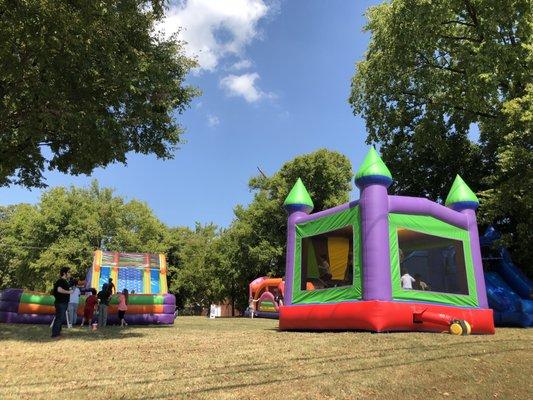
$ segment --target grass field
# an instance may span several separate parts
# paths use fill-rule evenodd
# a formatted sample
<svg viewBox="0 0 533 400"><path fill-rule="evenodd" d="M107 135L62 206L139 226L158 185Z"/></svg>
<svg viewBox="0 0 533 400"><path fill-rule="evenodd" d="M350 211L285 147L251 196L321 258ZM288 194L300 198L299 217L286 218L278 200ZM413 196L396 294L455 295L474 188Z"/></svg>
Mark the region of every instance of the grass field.
<svg viewBox="0 0 533 400"><path fill-rule="evenodd" d="M198 317L179 317L173 327L110 327L94 332L77 328L65 332L63 340L52 342L49 337L48 327L0 324L0 399L22 398L31 399L163 399L167 398L230 399L356 399L360 398L407 399L461 398L476 399L533 399L533 330L517 329L498 329L496 335L459 337L446 334L400 333L390 334L375 334L359 332L298 333L277 331L277 321L260 319L210 319Z"/></svg>

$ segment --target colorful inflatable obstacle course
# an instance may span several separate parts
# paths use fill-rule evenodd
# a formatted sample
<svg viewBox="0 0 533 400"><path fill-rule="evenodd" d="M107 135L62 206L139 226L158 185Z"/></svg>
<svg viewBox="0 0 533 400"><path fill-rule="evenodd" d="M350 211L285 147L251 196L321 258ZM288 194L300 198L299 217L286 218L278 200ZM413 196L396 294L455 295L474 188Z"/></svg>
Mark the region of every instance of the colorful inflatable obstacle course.
<svg viewBox="0 0 533 400"><path fill-rule="evenodd" d="M533 282L514 265L506 248L501 246L494 249L492 244L501 237L498 232L493 228L489 227L480 239L483 253L483 261L485 268L485 280L489 305L494 311L494 318L496 326L515 326L528 327L533 326Z"/></svg>
<svg viewBox="0 0 533 400"><path fill-rule="evenodd" d="M164 255L158 254L119 253L96 251L93 262L93 266L89 269L86 281L86 290L90 289L95 284L94 288L98 290L112 278L118 292L125 288L130 291L128 309L125 320L130 324L173 324L175 316L175 309L176 301L174 295L167 293L166 264ZM55 312L54 302L55 298L50 294L26 291L19 289L7 289L0 292L0 322L15 323L48 324L53 320ZM108 324L118 323L118 297L115 293L111 298L108 310ZM76 323L81 323L86 297L82 295L78 306Z"/></svg>
<svg viewBox="0 0 533 400"><path fill-rule="evenodd" d="M302 181L298 180L283 203L288 213L287 248L284 303L280 308L280 330L310 329L315 330L333 330L360 329L374 331L449 331L456 334L494 334L493 312L488 307L476 219L477 198L460 177L456 177L444 206L424 198L388 195L387 189L392 182L392 175L375 150L371 148L355 177L355 183L361 190L360 199L312 215L313 203Z"/></svg>

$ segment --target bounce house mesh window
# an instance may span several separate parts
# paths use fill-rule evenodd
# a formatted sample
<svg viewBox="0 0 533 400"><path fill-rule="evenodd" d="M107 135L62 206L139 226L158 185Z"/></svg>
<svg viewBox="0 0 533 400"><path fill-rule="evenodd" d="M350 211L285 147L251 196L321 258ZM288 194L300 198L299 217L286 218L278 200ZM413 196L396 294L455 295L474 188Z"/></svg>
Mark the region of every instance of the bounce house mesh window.
<svg viewBox="0 0 533 400"><path fill-rule="evenodd" d="M402 288L406 289L468 295L468 287L463 246L462 241L427 234L401 228L397 230L398 237L400 268L400 277Z"/></svg>
<svg viewBox="0 0 533 400"><path fill-rule="evenodd" d="M318 235L302 238L302 245L301 278L301 290L312 290L348 286L353 285L353 229L351 225L346 227Z"/></svg>

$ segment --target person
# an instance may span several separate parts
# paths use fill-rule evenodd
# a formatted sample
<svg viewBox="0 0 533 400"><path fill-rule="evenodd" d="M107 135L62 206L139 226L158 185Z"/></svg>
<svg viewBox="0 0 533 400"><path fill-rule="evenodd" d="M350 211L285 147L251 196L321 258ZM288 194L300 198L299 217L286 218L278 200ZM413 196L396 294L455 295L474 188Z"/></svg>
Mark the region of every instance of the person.
<svg viewBox="0 0 533 400"><path fill-rule="evenodd" d="M70 268L66 267L60 268L60 278L55 283L53 289L53 294L55 298L54 307L55 305L55 318L52 327L51 337L54 339L59 339L62 327L65 320L71 292L68 280L70 277Z"/></svg>
<svg viewBox="0 0 533 400"><path fill-rule="evenodd" d="M70 295L68 307L68 328L72 328L76 324L77 320L77 310L79 302L80 290L77 285L79 284L77 280L71 280L72 293Z"/></svg>
<svg viewBox="0 0 533 400"><path fill-rule="evenodd" d="M274 291L274 299L275 301L278 305L279 306L283 305L283 297L279 288L275 288Z"/></svg>
<svg viewBox="0 0 533 400"><path fill-rule="evenodd" d="M348 257L348 260L346 269L344 279L346 285L352 285L353 283L353 254L350 250Z"/></svg>
<svg viewBox="0 0 533 400"><path fill-rule="evenodd" d="M329 286L330 281L332 277L331 273L330 272L330 268L326 255L322 255L318 258L320 258L320 264L318 265L319 273L319 280L323 286L324 288Z"/></svg>
<svg viewBox="0 0 533 400"><path fill-rule="evenodd" d="M399 258L400 266L403 262L405 257L404 258L404 254L401 248L399 248Z"/></svg>
<svg viewBox="0 0 533 400"><path fill-rule="evenodd" d="M330 267L328 261L327 263L327 258L325 255L321 255L320 258L320 263L318 267L319 271L319 274L321 278L330 275Z"/></svg>
<svg viewBox="0 0 533 400"><path fill-rule="evenodd" d="M107 283L102 286L102 290L98 294L99 305L98 310L98 326L103 327L107 326L107 312L111 294Z"/></svg>
<svg viewBox="0 0 533 400"><path fill-rule="evenodd" d="M421 290L425 291L430 290L430 288L428 284L422 280L422 278L420 274L415 274L415 279L416 281L414 285L415 290Z"/></svg>
<svg viewBox="0 0 533 400"><path fill-rule="evenodd" d="M119 300L118 309L118 315L121 327L127 326L128 325L124 319L126 311L127 311L128 307L127 308L128 300L128 291L125 287L122 292L122 293L119 294L118 302Z"/></svg>
<svg viewBox="0 0 533 400"><path fill-rule="evenodd" d="M406 268L402 268L401 284L403 289L407 289L410 290L413 288L412 285L416 280L411 276Z"/></svg>
<svg viewBox="0 0 533 400"><path fill-rule="evenodd" d="M131 295L134 295L135 294L135 290L132 290L131 293Z"/></svg>
<svg viewBox="0 0 533 400"><path fill-rule="evenodd" d="M113 282L113 280L114 279L110 278L108 280L108 290L109 290L111 294L115 293L115 286Z"/></svg>
<svg viewBox="0 0 533 400"><path fill-rule="evenodd" d="M89 326L91 325L96 307L98 302L98 299L96 295L96 290L93 288L91 288L91 295L88 296L86 300L84 309L84 313L80 327L83 327L84 323L87 322Z"/></svg>

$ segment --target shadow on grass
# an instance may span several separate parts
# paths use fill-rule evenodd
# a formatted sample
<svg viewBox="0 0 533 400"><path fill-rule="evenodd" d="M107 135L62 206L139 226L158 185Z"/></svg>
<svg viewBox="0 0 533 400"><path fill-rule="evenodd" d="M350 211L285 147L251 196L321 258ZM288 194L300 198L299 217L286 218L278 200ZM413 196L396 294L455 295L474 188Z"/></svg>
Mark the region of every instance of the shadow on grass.
<svg viewBox="0 0 533 400"><path fill-rule="evenodd" d="M71 329L63 328L61 333L62 337L60 341L65 340L77 340L90 341L109 340L133 338L139 338L148 335L142 330L153 329L167 329L170 327L164 326L138 326L126 328L121 328L120 326L112 325L93 331L88 327L76 327ZM51 339L51 328L47 325L6 324L0 324L0 341L43 342L53 342L57 340Z"/></svg>

